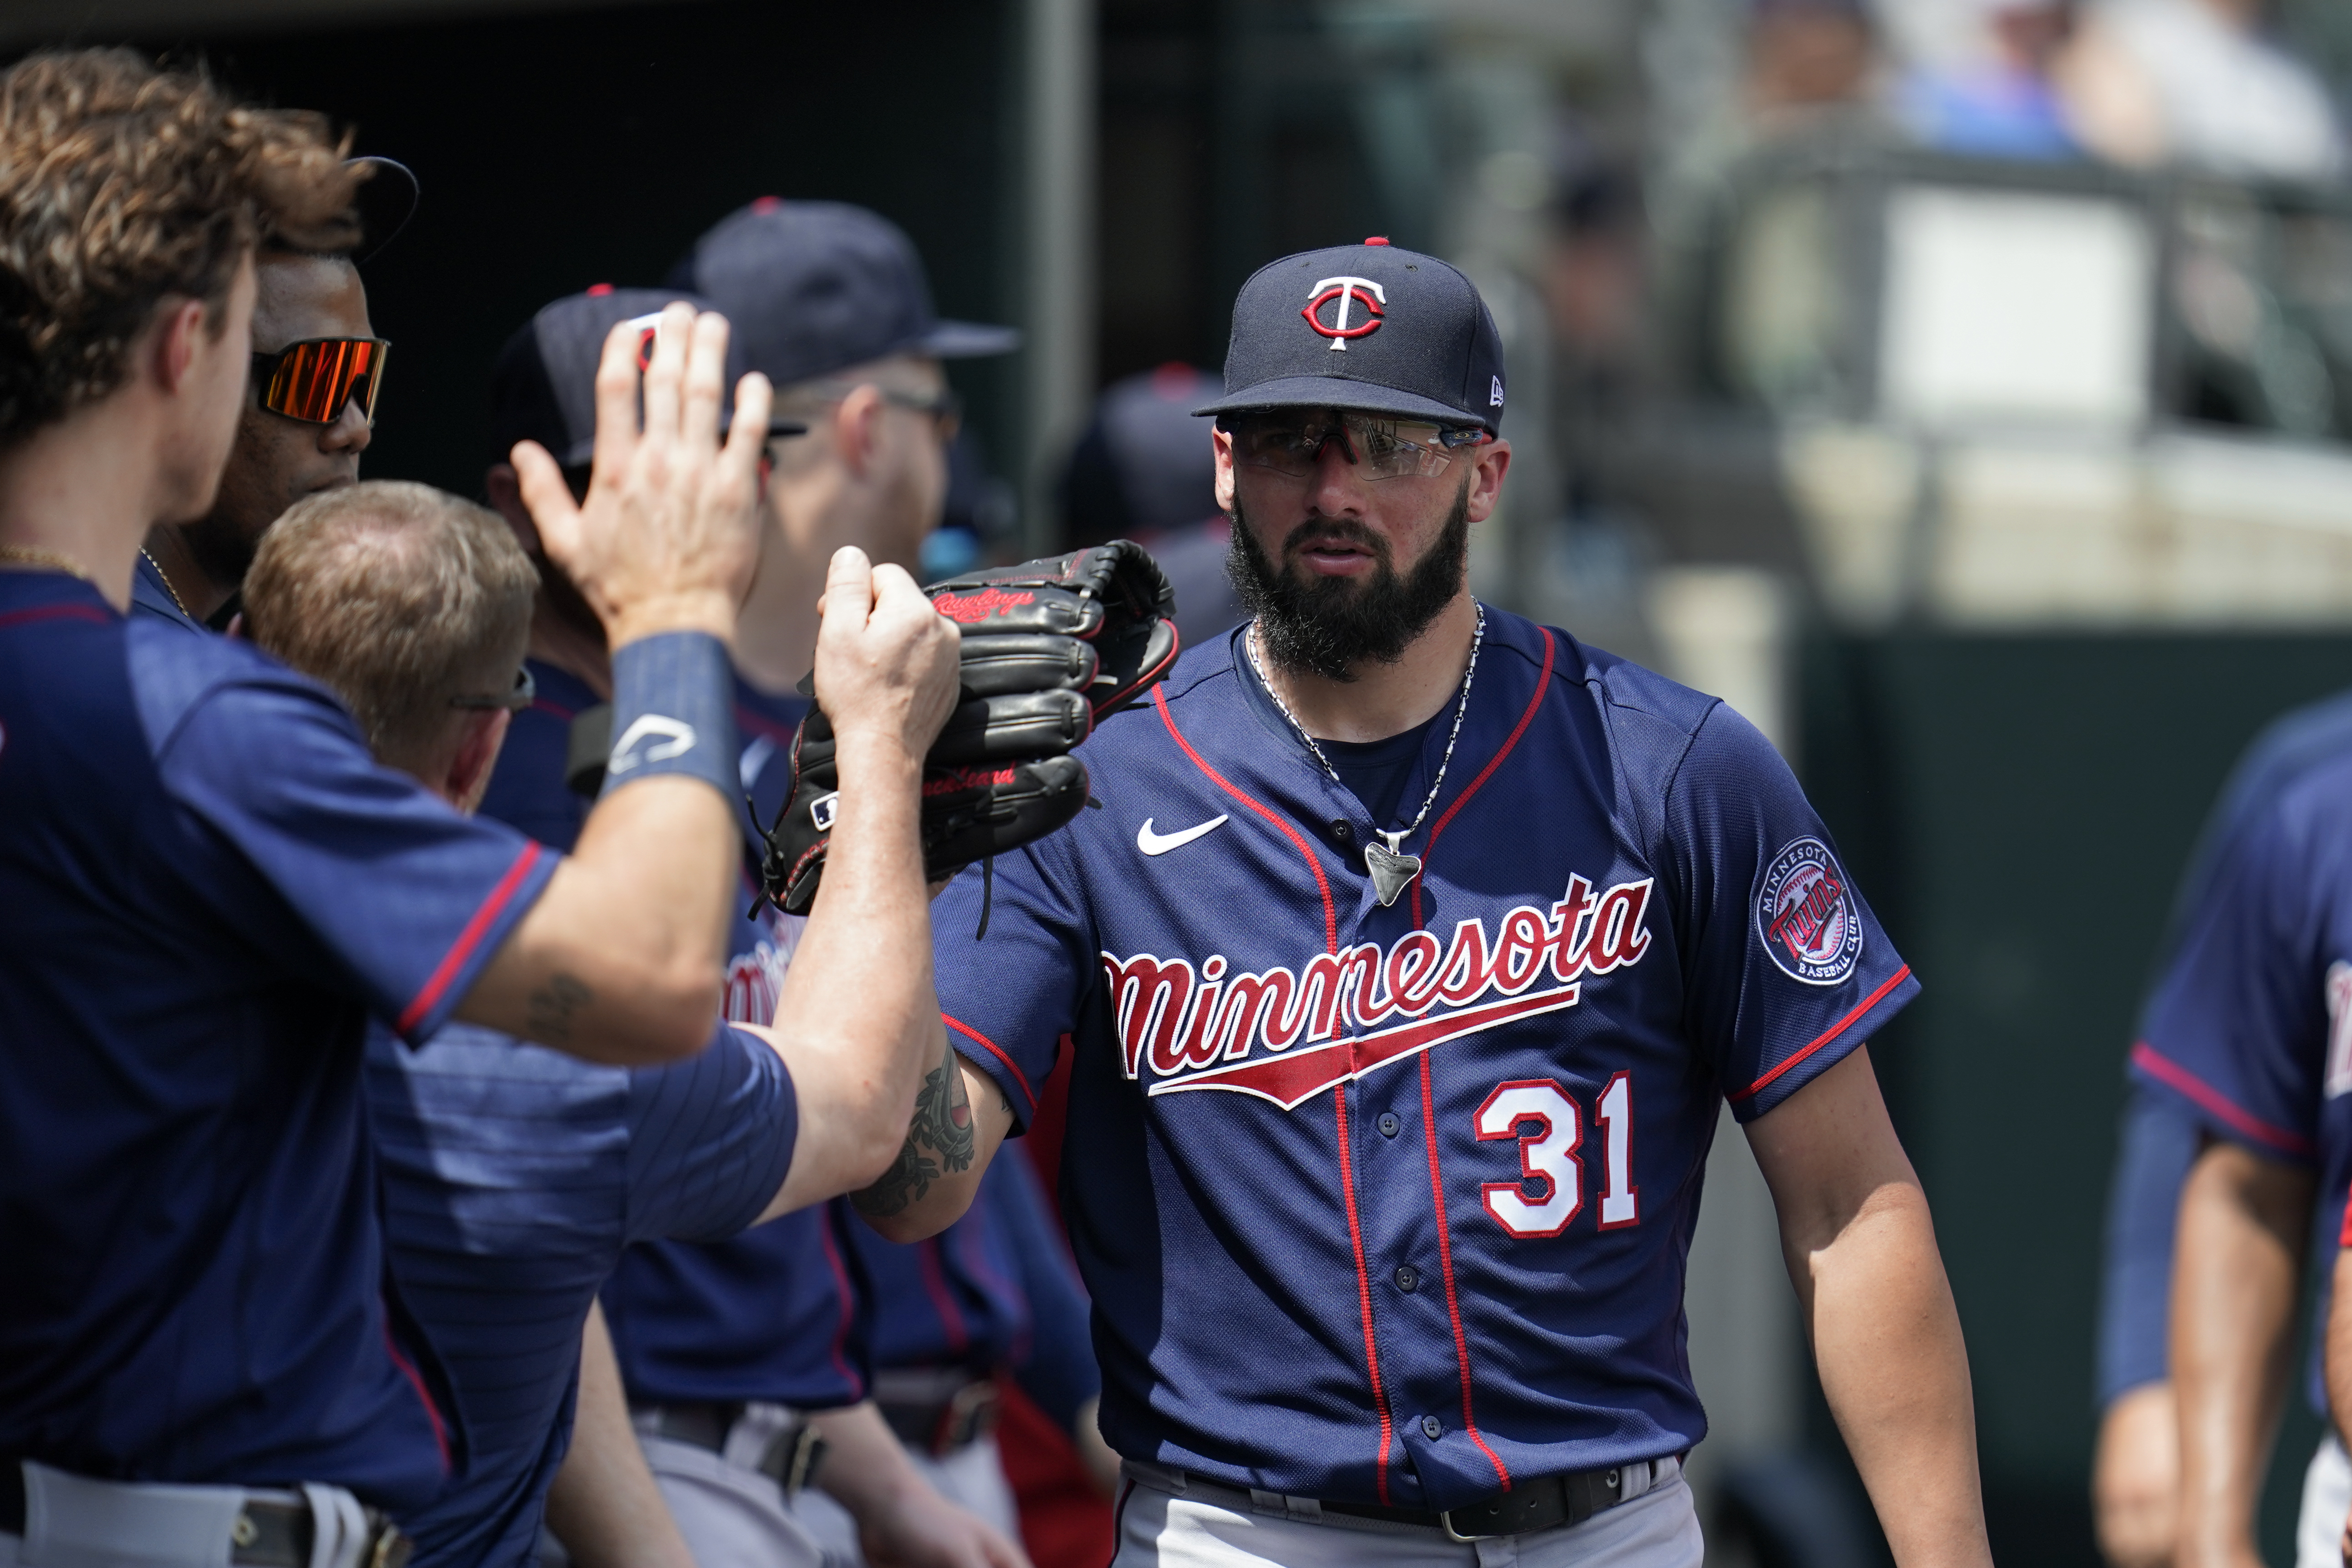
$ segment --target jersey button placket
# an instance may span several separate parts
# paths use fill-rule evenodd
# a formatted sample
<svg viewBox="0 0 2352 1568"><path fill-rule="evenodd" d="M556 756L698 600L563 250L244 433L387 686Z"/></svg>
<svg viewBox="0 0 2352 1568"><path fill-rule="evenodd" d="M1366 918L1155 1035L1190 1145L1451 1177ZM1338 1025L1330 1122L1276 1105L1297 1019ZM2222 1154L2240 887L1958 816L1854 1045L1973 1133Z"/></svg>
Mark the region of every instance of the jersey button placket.
<svg viewBox="0 0 2352 1568"><path fill-rule="evenodd" d="M1421 1281L1420 1274L1412 1265L1400 1265L1394 1271L1392 1278L1397 1289L1408 1294L1415 1292Z"/></svg>
<svg viewBox="0 0 2352 1568"><path fill-rule="evenodd" d="M1433 1415L1424 1415L1420 1423L1422 1432L1425 1438L1434 1441L1442 1437L1444 1431L1443 1422Z"/></svg>
<svg viewBox="0 0 2352 1568"><path fill-rule="evenodd" d="M1393 1139L1398 1135L1402 1128L1401 1119L1392 1112L1382 1112L1376 1120L1377 1128L1383 1137Z"/></svg>

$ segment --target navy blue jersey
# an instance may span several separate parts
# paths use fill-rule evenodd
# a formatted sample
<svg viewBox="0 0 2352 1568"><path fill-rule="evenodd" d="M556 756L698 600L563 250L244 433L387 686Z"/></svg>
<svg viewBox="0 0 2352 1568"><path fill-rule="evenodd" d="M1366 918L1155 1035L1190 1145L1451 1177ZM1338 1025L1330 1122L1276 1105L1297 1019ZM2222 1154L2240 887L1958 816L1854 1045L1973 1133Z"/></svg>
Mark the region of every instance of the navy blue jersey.
<svg viewBox="0 0 2352 1568"><path fill-rule="evenodd" d="M1410 894L1383 909L1359 858L1371 829L1359 802L1245 693L1236 635L1190 653L1144 707L1106 720L1085 750L1100 810L996 863L993 924L977 941L978 874L960 876L933 911L940 993L954 1038L1024 1119L1066 1035L1075 1050L1061 1196L1093 1304L1106 1437L1120 1453L1284 1494L1431 1508L1457 1507L1527 1477L1679 1453L1706 1432L1685 1354L1682 1271L1719 1103L1747 1120L1766 1113L1857 1047L1917 988L1837 860L1826 831L1769 744L1723 705L1520 618L1493 611L1458 747L1427 825L1404 845L1426 865ZM1448 736L1433 726L1402 800L1427 791Z"/></svg>
<svg viewBox="0 0 2352 1568"><path fill-rule="evenodd" d="M329 692L245 645L119 614L86 584L51 574L0 573L0 1449L94 1476L260 1485L336 1482L388 1509L413 1511L444 1484L444 1437L418 1371L387 1337L382 1249L359 1096L363 1030L370 1014L415 1042L430 1038L544 886L558 859L502 826L466 820L405 777L376 767L350 716Z"/></svg>
<svg viewBox="0 0 2352 1568"><path fill-rule="evenodd" d="M2332 751L2304 751L2270 790L2252 796L2205 862L2201 898L2184 913L2171 962L2150 999L2131 1061L2137 1082L2170 1101L2203 1132L2277 1161L2312 1167L2319 1174L2322 1199L2315 1235L2332 1239L2343 1224L2347 1183L2352 1176L2352 744ZM2326 1408L2315 1355L2311 1388L2317 1408Z"/></svg>
<svg viewBox="0 0 2352 1568"><path fill-rule="evenodd" d="M1081 1406L1099 1394L1100 1379L1087 1338L1087 1302L1034 1169L1022 1158L994 1160L983 1176L972 1210L940 1235L912 1245L892 1244L861 1223L849 1232L873 1292L872 1360L877 1368L958 1366L982 1376L1008 1371L1034 1402L1065 1429L1074 1428Z"/></svg>
<svg viewBox="0 0 2352 1568"><path fill-rule="evenodd" d="M782 1217L722 1243L656 1242L629 1247L604 1290L604 1300L625 1384L637 1403L764 1400L817 1409L856 1402L867 1388L866 1327L841 1212L822 1205ZM481 810L565 848L585 817L586 802L565 788L562 778L571 719L598 698L578 679L543 662L532 661L539 699L516 718ZM770 1023L803 919L770 910L749 919L754 888L749 842L727 973L724 1014L729 1020ZM742 747L740 774L761 821L770 820L789 787L790 735L807 706L801 698L771 696L738 679L735 717Z"/></svg>
<svg viewBox="0 0 2352 1568"><path fill-rule="evenodd" d="M2125 1113L2109 1205L2098 1333L2097 1395L2102 1406L2135 1386L2166 1379L2169 1288L2179 1196L2198 1147L2198 1124L2175 1095L2135 1089ZM2352 753L2352 692L2292 710L2266 727L2240 758L2200 833L2180 885L2154 968L2159 982L2168 974L2183 934L2212 899L2212 875L2253 823L2274 808L2279 793L2315 764ZM2139 1038L2145 1039L2154 990L2143 1007Z"/></svg>
<svg viewBox="0 0 2352 1568"><path fill-rule="evenodd" d="M603 700L575 675L542 660L526 660L535 684L534 702L511 718L507 737L478 810L481 815L505 822L545 844L570 852L584 823L592 802L563 785L572 721L580 713Z"/></svg>
<svg viewBox="0 0 2352 1568"><path fill-rule="evenodd" d="M590 1064L470 1025L452 1025L419 1051L405 1050L378 1031L369 1041L367 1103L383 1180L387 1252L402 1297L445 1368L466 1439L466 1467L434 1505L407 1521L419 1564L527 1564L534 1549L547 1490L568 1447L583 1330L590 1304L628 1242L657 1238L718 1239L745 1228L773 1197L789 1168L796 1124L791 1079L768 1044L722 1025L705 1051L676 1066L632 1071Z"/></svg>

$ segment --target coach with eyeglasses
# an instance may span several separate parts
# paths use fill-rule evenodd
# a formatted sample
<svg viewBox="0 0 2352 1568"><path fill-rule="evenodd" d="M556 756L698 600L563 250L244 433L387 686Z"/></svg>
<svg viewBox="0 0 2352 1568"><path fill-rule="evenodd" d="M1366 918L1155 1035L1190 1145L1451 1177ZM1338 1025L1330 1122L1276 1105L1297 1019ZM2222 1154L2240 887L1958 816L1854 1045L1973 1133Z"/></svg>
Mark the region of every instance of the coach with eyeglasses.
<svg viewBox="0 0 2352 1568"><path fill-rule="evenodd" d="M268 235L257 256L252 368L232 452L212 509L197 521L152 528L136 565L134 608L192 629L223 629L236 612L240 587L264 534L288 508L307 497L355 484L372 434L390 343L375 336L360 268L404 229L417 203L418 183L405 166L383 157L352 160L359 182L354 208L360 239L351 250L325 253L296 248L279 235Z"/></svg>

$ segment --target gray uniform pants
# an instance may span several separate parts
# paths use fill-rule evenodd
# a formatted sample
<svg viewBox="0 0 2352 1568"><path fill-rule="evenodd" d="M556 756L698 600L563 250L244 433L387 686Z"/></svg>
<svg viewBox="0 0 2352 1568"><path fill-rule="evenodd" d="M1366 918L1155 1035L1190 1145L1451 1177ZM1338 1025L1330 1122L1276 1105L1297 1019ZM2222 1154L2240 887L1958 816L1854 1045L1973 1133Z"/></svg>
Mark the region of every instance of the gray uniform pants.
<svg viewBox="0 0 2352 1568"><path fill-rule="evenodd" d="M1003 1469L1000 1450L993 1435L985 1436L943 1459L910 1449L908 1456L916 1469L948 1500L975 1515L1016 1542L1021 1540L1015 1500ZM824 1547L827 1568L862 1568L864 1562L855 1521L835 1500L813 1489L801 1493L792 1505L794 1516Z"/></svg>
<svg viewBox="0 0 2352 1568"><path fill-rule="evenodd" d="M1270 1563L1297 1568L1700 1568L1704 1557L1700 1528L1678 1461L1665 1460L1647 1492L1571 1526L1464 1544L1450 1542L1433 1531L1332 1515L1310 1521L1276 1508L1266 1512L1241 1510L1178 1493L1154 1483L1152 1467L1126 1466L1118 1506L1115 1568L1260 1568Z"/></svg>
<svg viewBox="0 0 2352 1568"><path fill-rule="evenodd" d="M218 1568L231 1560L235 1529L249 1495L244 1488L119 1482L79 1477L28 1461L22 1465L26 1494L26 1528L23 1536L0 1532L0 1568ZM303 1486L299 1497L273 1492L256 1494L275 1500L309 1501L315 1541L310 1568L360 1568L370 1541L365 1510L349 1491L338 1487Z"/></svg>

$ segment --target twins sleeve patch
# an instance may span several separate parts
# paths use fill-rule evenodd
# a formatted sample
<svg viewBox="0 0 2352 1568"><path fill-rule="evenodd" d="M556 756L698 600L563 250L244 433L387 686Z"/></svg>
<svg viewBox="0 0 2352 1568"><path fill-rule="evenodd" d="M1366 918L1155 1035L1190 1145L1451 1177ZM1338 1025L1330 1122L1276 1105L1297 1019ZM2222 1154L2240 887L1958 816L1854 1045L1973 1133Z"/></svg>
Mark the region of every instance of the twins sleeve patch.
<svg viewBox="0 0 2352 1568"><path fill-rule="evenodd" d="M1770 860L1760 880L1755 902L1756 934L1775 966L1793 978L1809 985L1833 986L1852 977L1861 957L1864 939L1857 908L1843 873L1826 845L1808 836L1790 842Z"/></svg>

